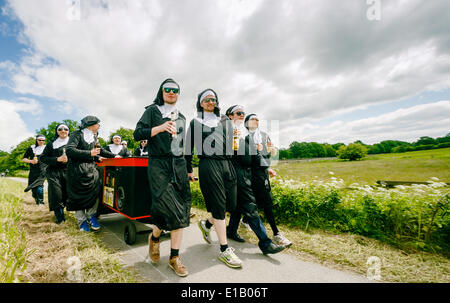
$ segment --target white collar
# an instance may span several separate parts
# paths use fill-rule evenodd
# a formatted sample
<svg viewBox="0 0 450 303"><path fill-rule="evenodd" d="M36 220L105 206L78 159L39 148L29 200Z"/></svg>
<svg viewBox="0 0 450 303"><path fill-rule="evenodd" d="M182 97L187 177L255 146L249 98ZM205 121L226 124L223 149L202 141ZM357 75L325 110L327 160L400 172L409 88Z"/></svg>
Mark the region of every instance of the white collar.
<svg viewBox="0 0 450 303"><path fill-rule="evenodd" d="M33 145L31 147L33 151L33 152L36 156L41 155L46 145L39 146Z"/></svg>
<svg viewBox="0 0 450 303"><path fill-rule="evenodd" d="M120 144L118 145L114 144L110 144L108 145L112 153L116 155L122 150L123 146Z"/></svg>
<svg viewBox="0 0 450 303"><path fill-rule="evenodd" d="M53 142L53 149L56 149L67 144L69 139L68 135L67 137L63 139L59 137Z"/></svg>
<svg viewBox="0 0 450 303"><path fill-rule="evenodd" d="M171 118L170 116L172 112L175 112L176 118L178 118L178 110L175 105L171 105L171 104L164 103L164 105L159 105L157 106L161 113L163 118Z"/></svg>
<svg viewBox="0 0 450 303"><path fill-rule="evenodd" d="M236 124L234 120L233 123L234 128L238 130L239 132L239 137L240 139L244 139L249 133L247 129L244 124L244 121L241 122L237 124Z"/></svg>
<svg viewBox="0 0 450 303"><path fill-rule="evenodd" d="M88 144L90 144L95 141L95 136L93 132L89 129L88 128L84 128L83 130L82 128L83 138Z"/></svg>
<svg viewBox="0 0 450 303"><path fill-rule="evenodd" d="M262 144L262 136L260 131L258 127L256 130L250 131L249 129L249 132L252 136L252 138L255 144Z"/></svg>
<svg viewBox="0 0 450 303"><path fill-rule="evenodd" d="M202 124L211 128L217 127L220 121L220 117L217 117L216 114L207 112L204 112L203 117L203 119L202 119L198 117L194 118Z"/></svg>

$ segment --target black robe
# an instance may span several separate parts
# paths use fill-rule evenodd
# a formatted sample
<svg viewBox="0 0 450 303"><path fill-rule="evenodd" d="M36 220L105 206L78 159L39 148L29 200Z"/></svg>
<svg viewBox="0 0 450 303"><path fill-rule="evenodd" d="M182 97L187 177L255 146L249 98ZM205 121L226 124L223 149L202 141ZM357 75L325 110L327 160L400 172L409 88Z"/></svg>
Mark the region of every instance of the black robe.
<svg viewBox="0 0 450 303"><path fill-rule="evenodd" d="M57 158L63 155L63 151L66 147L66 145L61 146L55 150L53 147L53 140L51 143L47 144L41 156L41 161L46 164L47 164L46 175L48 183L48 192L49 210L53 211L61 207L64 208L66 204L67 198L67 163L58 162Z"/></svg>
<svg viewBox="0 0 450 303"><path fill-rule="evenodd" d="M99 173L95 162L98 161L98 156L92 157L90 153L95 146L95 141L89 144L84 140L82 131L80 130L71 133L66 149L66 153L69 159L67 166L67 190L68 194L67 205L67 210L72 211L88 209L93 207L99 197L99 188L100 186ZM102 148L101 151L100 156L107 158L113 158L116 156Z"/></svg>
<svg viewBox="0 0 450 303"><path fill-rule="evenodd" d="M261 208L272 205L273 201L269 176L268 172L271 162L270 158L270 154L267 150L267 146L265 143L268 139L268 134L261 131L261 135L263 144L263 149L261 152L261 156L260 161L254 161L252 167L252 185L253 191L258 207Z"/></svg>
<svg viewBox="0 0 450 303"><path fill-rule="evenodd" d="M205 201L207 211L211 213L215 219L221 220L225 219L225 211L232 212L236 207L236 172L231 162L232 148L232 141L233 135L231 121L224 115L216 127L209 127L201 123L196 119L191 120L187 134L186 155L187 169L190 174L193 170L192 165L192 154L195 147L199 161L199 178L200 188Z"/></svg>
<svg viewBox="0 0 450 303"><path fill-rule="evenodd" d="M28 185L25 189L24 191L27 192L32 189L36 187L43 186L44 184L47 165L44 162L43 164L40 158L42 154L37 156L38 160L38 164L29 164L30 168L30 170L28 178ZM28 160L33 160L35 154L31 146L26 150L26 151L23 158L30 159Z"/></svg>
<svg viewBox="0 0 450 303"><path fill-rule="evenodd" d="M259 216L255 197L253 192L252 183L252 167L260 163L262 159L261 154L256 149L256 145L251 137L247 135L245 138L240 140L239 145L239 150L235 152L232 158L232 162L236 171L237 179L237 204L236 211L251 218L255 218Z"/></svg>
<svg viewBox="0 0 450 303"><path fill-rule="evenodd" d="M177 125L177 137L172 139L172 135L167 132L160 133L151 138L151 129L164 123L171 119L163 117L156 104L148 106L136 126L134 133L135 141L148 140L148 151L149 155L148 168L148 177L151 195L152 205L150 211L152 223L156 225L159 229L170 231L189 226L190 222L191 195L189 181L186 168L186 162L183 156L184 148L184 140L186 120L180 112L175 122Z"/></svg>

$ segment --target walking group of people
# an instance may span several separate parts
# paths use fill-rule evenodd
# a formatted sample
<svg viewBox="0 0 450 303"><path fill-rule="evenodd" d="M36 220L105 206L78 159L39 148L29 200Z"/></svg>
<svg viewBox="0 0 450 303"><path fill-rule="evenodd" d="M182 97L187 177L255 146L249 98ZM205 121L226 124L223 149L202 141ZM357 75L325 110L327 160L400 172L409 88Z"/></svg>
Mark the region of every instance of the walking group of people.
<svg viewBox="0 0 450 303"><path fill-rule="evenodd" d="M22 161L30 164L30 169L26 191L32 190L32 195L38 205L44 204L44 180L48 180L48 195L49 209L54 212L57 225L65 221L64 207L69 211L74 211L81 230L85 231L96 230L100 228L96 215L97 211L99 194L99 174L95 162L100 161L101 157L107 158L120 157L127 157L131 154L122 143L120 135L114 135L111 144L105 148L101 148L97 138L100 120L94 116L87 116L81 120L81 128L69 135L69 126L60 123L56 128L54 137L49 143L45 145L45 136L37 134L35 143L26 150Z"/></svg>
<svg viewBox="0 0 450 303"><path fill-rule="evenodd" d="M178 276L188 276L188 270L181 260L179 252L181 246L183 229L190 224L191 195L189 182L193 179L192 157L195 153L199 159L198 173L201 191L210 217L199 221L198 225L204 240L211 245L211 229L214 225L220 246L218 259L231 268L242 268L242 261L228 243L228 239L240 242L246 242L237 232L241 221L248 225L258 238L258 245L263 254L273 254L281 251L292 244L278 229L275 222L269 176L277 175L270 167L270 158L276 150L267 134L259 130L259 117L255 114L245 115L244 106L234 105L221 115L217 93L211 89L207 89L198 94L196 105L197 115L186 128L186 117L176 108L181 87L172 79L166 79L160 86L153 104L147 106L134 131L134 139L140 141L140 145L134 152L134 156L148 156L148 178L152 202L150 212L154 227L149 237L149 257L154 264L160 261L160 237L163 231L170 231L170 252L169 265ZM102 149L98 141L99 119L93 115L81 119L81 128L69 135L69 128L64 123L57 126L54 139L45 146L45 137L38 135L35 144L26 151L23 161L30 164L30 175L27 190L31 189L37 204L43 203L43 182L46 176L48 182L50 211L54 211L57 223L64 222L64 207L75 213L80 229L84 231L96 230L100 228L96 213L100 195L99 173L95 163L104 158L132 156L119 136L114 134L111 144ZM258 213L262 209L275 237L270 239ZM227 211L231 216L227 227L225 218Z"/></svg>
<svg viewBox="0 0 450 303"><path fill-rule="evenodd" d="M229 267L236 268L242 267L242 262L236 254L234 248L228 245L228 238L240 242L246 242L237 232L242 217L259 239L259 247L264 254L275 254L293 244L277 230L273 214L269 175L277 174L270 168L270 152L275 150L267 135L258 129L259 120L257 115L248 115L246 120L243 106L237 105L231 107L221 116L217 93L211 89L207 89L198 94L196 105L197 115L186 129L186 119L176 106L181 87L172 79L166 79L160 86L153 104L148 106L136 126L134 133L134 140L148 140L148 175L152 200L151 213L155 227L149 237L149 257L154 264L160 261L160 235L163 230L170 231L171 239L171 247L169 265L178 276L188 276L188 270L179 257L183 228L188 227L191 202L189 180L193 179L192 157L195 151L199 159L198 173L201 191L208 211L212 214L208 219L199 221L199 227L206 242L211 245L211 228L214 226L220 245L219 259ZM274 241L269 238L258 212L258 204L263 209L273 231ZM229 223L226 227L226 212L230 213Z"/></svg>

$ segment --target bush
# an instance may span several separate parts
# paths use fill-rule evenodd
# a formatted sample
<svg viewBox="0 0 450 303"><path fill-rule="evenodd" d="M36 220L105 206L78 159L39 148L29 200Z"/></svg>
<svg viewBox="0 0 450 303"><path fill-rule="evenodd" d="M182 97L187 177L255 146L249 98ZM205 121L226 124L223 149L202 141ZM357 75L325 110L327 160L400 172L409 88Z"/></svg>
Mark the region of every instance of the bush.
<svg viewBox="0 0 450 303"><path fill-rule="evenodd" d="M346 146L340 146L338 151L337 152L338 158L352 161L361 159L367 156L368 151L366 147L358 143L353 143Z"/></svg>
<svg viewBox="0 0 450 303"><path fill-rule="evenodd" d="M450 189L443 183L429 180L429 185L398 186L394 189L374 188L368 186L347 188L344 181L333 177L331 182L316 181L308 182L295 182L291 180L282 180L277 178L271 181L275 216L278 222L305 229L314 228L324 229L341 232L349 232L375 238L389 243L410 245L421 249L438 251L448 254L450 249ZM198 182L192 182L191 187L192 205L204 209L205 206Z"/></svg>

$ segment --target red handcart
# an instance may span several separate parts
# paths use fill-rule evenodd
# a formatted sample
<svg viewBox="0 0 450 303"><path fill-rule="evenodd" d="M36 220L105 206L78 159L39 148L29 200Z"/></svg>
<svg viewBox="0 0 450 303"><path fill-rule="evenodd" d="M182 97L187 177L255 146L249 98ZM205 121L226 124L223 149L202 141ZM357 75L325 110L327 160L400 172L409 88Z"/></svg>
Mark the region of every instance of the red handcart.
<svg viewBox="0 0 450 303"><path fill-rule="evenodd" d="M144 223L151 223L150 219L151 197L148 181L147 169L148 165L148 157L131 157L129 158L119 158L103 159L98 165L100 172L100 176L103 181L101 188L99 208L97 214L99 215L111 213L117 213L129 219L124 229L124 239L126 243L130 245L135 243L137 234L135 220Z"/></svg>

